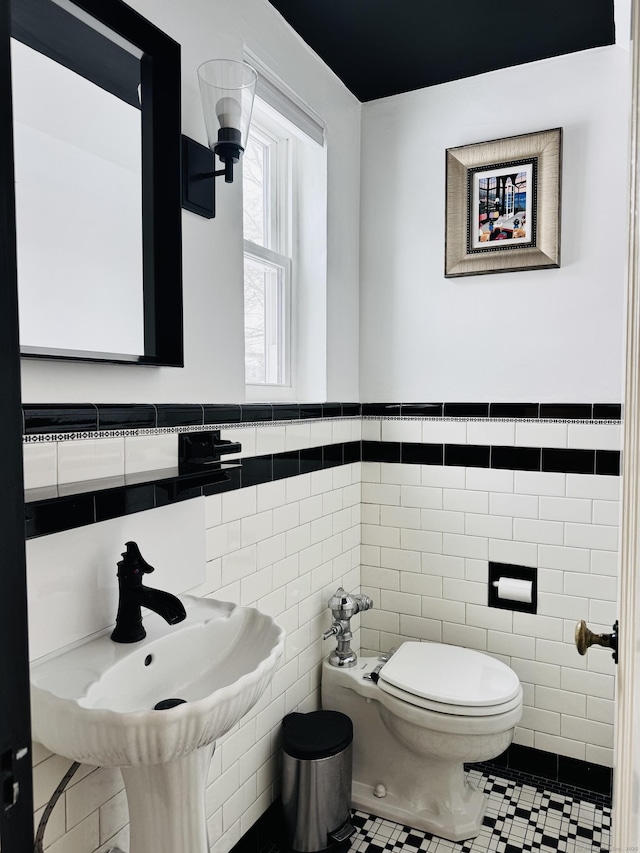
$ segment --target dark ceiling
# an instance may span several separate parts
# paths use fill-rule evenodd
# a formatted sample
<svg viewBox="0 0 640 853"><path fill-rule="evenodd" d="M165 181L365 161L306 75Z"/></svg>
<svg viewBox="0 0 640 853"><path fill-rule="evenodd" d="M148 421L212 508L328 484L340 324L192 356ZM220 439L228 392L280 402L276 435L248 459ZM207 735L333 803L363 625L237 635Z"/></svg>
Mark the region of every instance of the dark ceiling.
<svg viewBox="0 0 640 853"><path fill-rule="evenodd" d="M362 102L546 58L614 43L614 0L269 0L272 4L311 47ZM500 93L501 97L517 97L517 73L515 69L513 90Z"/></svg>

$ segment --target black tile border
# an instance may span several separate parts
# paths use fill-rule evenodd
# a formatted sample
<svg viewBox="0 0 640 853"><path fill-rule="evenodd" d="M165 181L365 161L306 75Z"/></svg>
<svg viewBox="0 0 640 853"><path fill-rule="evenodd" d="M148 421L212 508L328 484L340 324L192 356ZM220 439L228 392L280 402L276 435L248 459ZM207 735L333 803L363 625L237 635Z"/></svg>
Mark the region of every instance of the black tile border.
<svg viewBox="0 0 640 853"><path fill-rule="evenodd" d="M330 402L326 403L172 404L23 404L24 435L64 432L91 432L149 427L154 428L225 423L269 422L287 420L347 417L437 417L518 419L605 420L621 420L622 406L618 403L556 404L540 403L465 403L451 402L375 403Z"/></svg>
<svg viewBox="0 0 640 853"><path fill-rule="evenodd" d="M512 743L505 752L494 760L466 766L478 768L491 768L491 772L500 775L506 770L519 773L525 773L544 781L545 788L550 781L552 782L589 792L598 797L598 802L610 805L613 785L613 770L605 766ZM608 798L609 802L603 802L603 798Z"/></svg>

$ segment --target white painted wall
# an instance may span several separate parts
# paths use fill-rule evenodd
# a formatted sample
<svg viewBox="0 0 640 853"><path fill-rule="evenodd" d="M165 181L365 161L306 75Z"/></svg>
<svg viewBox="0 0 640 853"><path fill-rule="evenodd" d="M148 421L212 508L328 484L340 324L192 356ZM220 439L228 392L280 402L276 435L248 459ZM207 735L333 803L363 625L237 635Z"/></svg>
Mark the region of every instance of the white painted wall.
<svg viewBox="0 0 640 853"><path fill-rule="evenodd" d="M622 399L623 309L626 259L629 86L629 52L622 37L621 46L596 49L474 77L365 104L362 113L361 231L361 400L366 401L462 400L615 401ZM562 266L558 269L444 279L445 149L555 127L564 128L562 207Z"/></svg>
<svg viewBox="0 0 640 853"><path fill-rule="evenodd" d="M184 0L178 4L169 0L135 0L129 4L182 45L183 133L206 143L196 72L198 64L215 57L241 58L245 45L327 122L328 158L327 265L327 396L331 399L355 399L358 391L359 167L360 104L290 28L266 0ZM235 402L244 400L244 384L241 181L229 186L218 184L218 213L213 221L183 211L183 240L185 369L22 361L24 402L80 402L87 399L104 402Z"/></svg>

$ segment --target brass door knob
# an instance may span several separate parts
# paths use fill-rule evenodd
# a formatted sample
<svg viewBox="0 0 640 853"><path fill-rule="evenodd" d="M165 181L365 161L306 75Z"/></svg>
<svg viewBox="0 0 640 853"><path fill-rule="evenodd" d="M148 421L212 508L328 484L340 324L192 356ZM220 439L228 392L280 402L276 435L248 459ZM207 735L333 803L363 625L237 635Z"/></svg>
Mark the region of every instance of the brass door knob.
<svg viewBox="0 0 640 853"><path fill-rule="evenodd" d="M575 641L578 652L582 655L586 654L588 648L593 645L599 645L613 650L613 658L616 663L618 662L617 650L618 648L618 621L615 622L611 634L596 634L591 631L584 620L580 620L577 624L575 630Z"/></svg>

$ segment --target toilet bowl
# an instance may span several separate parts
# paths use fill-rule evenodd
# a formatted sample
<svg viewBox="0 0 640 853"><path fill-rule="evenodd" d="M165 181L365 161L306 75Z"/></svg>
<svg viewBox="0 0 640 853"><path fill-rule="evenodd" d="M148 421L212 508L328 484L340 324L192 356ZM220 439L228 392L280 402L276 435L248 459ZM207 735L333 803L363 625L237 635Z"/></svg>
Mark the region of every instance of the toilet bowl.
<svg viewBox="0 0 640 853"><path fill-rule="evenodd" d="M339 668L324 660L322 676L322 708L341 711L351 717L354 724L352 806L368 812L456 842L477 836L480 831L488 799L465 779L463 763L491 760L505 750L512 740L515 728L522 715L522 688L515 672L505 664L480 652L437 643L405 642L376 674L379 659L362 656L352 668Z"/></svg>

